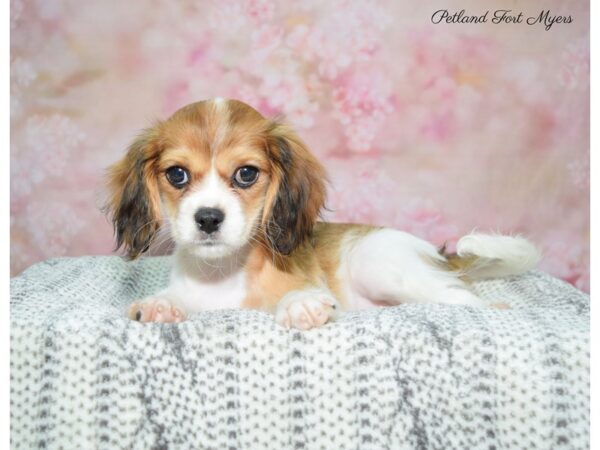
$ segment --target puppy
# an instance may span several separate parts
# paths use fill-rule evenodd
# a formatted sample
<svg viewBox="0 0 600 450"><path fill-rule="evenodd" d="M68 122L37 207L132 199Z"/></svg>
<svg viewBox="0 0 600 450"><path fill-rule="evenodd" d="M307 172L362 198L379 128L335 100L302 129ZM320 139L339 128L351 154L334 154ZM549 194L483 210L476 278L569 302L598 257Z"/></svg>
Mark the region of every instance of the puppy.
<svg viewBox="0 0 600 450"><path fill-rule="evenodd" d="M189 314L209 309L254 308L273 312L279 325L305 330L321 326L336 317L342 309L359 309L374 303L388 304L433 302L483 307L488 304L469 290L469 283L475 280L521 274L535 266L540 256L534 246L523 238L495 235L472 234L459 239L456 254L447 254L419 238L398 230L362 225L317 222L326 197L325 170L291 129L267 118L240 101L216 99L190 104L177 111L169 118L144 131L130 146L124 158L109 169L110 198L107 206L114 225L118 248L124 247L129 258L138 258L153 243L162 224L168 224L175 246L171 278L168 287L152 296L135 302L129 309L129 317L142 322L180 322Z"/></svg>

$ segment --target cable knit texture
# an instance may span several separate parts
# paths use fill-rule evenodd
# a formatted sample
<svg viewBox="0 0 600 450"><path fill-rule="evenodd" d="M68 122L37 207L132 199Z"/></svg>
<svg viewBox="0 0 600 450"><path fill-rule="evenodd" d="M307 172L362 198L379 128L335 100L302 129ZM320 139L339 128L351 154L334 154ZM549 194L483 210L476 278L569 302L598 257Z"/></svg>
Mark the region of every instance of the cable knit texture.
<svg viewBox="0 0 600 450"><path fill-rule="evenodd" d="M309 332L282 329L264 312L233 310L201 313L178 325L142 324L125 319L126 306L134 300L155 292L168 283L170 257L155 257L127 263L118 257L57 258L33 266L11 281L11 440L13 449L51 448L80 449L338 449L580 449L589 447L589 297L571 286L538 271L521 277L477 283L476 290L490 302L508 302L513 309L499 310L439 305L408 305L348 313L335 322Z"/></svg>

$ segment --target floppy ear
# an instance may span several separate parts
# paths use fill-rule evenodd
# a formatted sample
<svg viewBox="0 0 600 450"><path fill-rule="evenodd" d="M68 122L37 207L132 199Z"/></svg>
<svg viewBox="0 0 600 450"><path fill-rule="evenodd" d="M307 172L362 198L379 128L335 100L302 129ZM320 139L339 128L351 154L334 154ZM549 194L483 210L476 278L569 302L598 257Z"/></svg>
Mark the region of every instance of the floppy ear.
<svg viewBox="0 0 600 450"><path fill-rule="evenodd" d="M111 217L113 224L117 241L116 250L123 246L129 258L134 259L147 250L160 226L160 199L158 191L158 184L153 166L158 152L153 130L147 130L131 144L124 158L109 168L108 175L108 185L110 192L110 197L105 209Z"/></svg>
<svg viewBox="0 0 600 450"><path fill-rule="evenodd" d="M288 255L302 243L311 233L325 201L326 191L325 184L326 176L325 169L310 152L298 136L290 129L282 125L274 124L267 137L267 143L269 155L273 164L271 185L267 194L263 219L264 230L268 238L267 242L271 244L277 252L283 255Z"/></svg>

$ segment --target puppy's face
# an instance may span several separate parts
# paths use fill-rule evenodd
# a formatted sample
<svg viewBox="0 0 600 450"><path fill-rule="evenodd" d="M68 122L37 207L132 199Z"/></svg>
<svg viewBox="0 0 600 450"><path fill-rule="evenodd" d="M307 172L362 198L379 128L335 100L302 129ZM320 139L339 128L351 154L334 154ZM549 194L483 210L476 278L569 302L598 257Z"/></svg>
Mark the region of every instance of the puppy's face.
<svg viewBox="0 0 600 450"><path fill-rule="evenodd" d="M118 246L125 246L130 257L136 257L150 246L163 220L170 221L172 236L176 243L201 258L208 259L226 256L249 244L265 246L278 253L288 254L302 242L311 231L324 201L324 171L297 136L287 128L266 119L249 106L235 100L215 100L191 104L178 111L170 118L143 133L130 147L125 157L110 169L109 180L112 196L108 205L116 231Z"/></svg>
<svg viewBox="0 0 600 450"><path fill-rule="evenodd" d="M260 215L264 207L267 191L272 175L271 165L262 141L253 128L258 127L264 119L248 108L234 110L223 100L195 106L197 117L184 110L163 124L161 134L165 144L156 159L155 172L164 212L171 224L172 236L179 245L187 247L194 253L203 258L220 257L231 253L245 245L256 232L260 224ZM231 121L231 115L237 115L235 123Z"/></svg>

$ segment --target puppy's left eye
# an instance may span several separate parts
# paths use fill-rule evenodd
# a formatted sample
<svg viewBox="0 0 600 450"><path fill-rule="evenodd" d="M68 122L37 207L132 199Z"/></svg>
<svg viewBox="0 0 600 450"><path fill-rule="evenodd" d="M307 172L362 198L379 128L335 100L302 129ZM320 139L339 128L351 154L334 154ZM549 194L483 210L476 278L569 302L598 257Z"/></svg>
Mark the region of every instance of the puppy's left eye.
<svg viewBox="0 0 600 450"><path fill-rule="evenodd" d="M236 185L245 189L255 183L258 178L259 170L258 168L251 166L243 166L238 168L234 174L233 180Z"/></svg>

